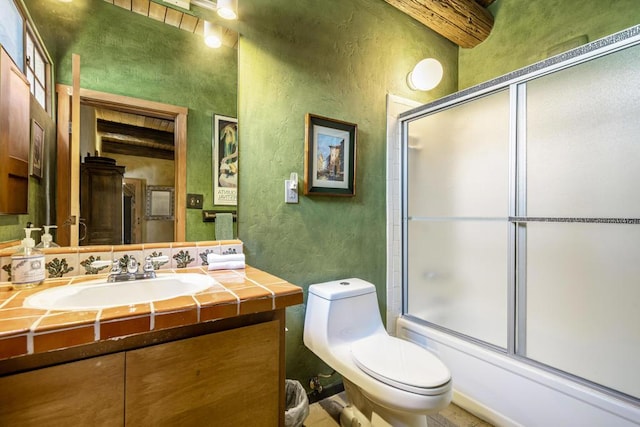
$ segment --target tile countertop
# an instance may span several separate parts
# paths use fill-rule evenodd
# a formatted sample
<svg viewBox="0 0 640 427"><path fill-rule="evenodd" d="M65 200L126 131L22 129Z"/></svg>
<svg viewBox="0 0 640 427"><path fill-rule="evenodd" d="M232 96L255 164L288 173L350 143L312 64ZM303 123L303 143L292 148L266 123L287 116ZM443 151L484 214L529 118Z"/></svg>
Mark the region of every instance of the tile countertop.
<svg viewBox="0 0 640 427"><path fill-rule="evenodd" d="M193 273L208 274L219 283L206 290L193 295L148 303L86 311L69 311L45 310L22 307L25 298L32 294L51 287L78 283L106 276L107 274L46 280L44 284L34 289L14 290L9 282L0 282L0 361L21 356L37 354L109 340L116 340L132 335L191 325L248 314L271 311L302 303L303 297L301 288L261 270L247 266L246 269L209 271L202 267L160 270L158 272Z"/></svg>

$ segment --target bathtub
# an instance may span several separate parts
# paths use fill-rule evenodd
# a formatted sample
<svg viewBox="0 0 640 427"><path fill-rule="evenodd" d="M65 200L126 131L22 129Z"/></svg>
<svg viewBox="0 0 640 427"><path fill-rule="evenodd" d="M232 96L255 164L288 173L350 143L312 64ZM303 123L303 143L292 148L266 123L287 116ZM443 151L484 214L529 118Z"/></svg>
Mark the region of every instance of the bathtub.
<svg viewBox="0 0 640 427"><path fill-rule="evenodd" d="M552 426L571 427L635 427L640 426L640 407L586 386L469 342L400 316L396 323L396 335L416 343L436 353L452 372L454 389L453 401L459 406L497 426L548 427Z"/></svg>

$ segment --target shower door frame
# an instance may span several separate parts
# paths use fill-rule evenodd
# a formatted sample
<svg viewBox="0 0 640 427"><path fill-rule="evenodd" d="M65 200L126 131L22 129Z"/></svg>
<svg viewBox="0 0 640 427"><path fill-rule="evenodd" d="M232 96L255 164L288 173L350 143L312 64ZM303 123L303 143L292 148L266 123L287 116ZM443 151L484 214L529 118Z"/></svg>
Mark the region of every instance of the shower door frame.
<svg viewBox="0 0 640 427"><path fill-rule="evenodd" d="M526 211L526 130L522 124L526 122L526 100L527 82L640 44L640 25L629 29L498 78L432 102L399 115L400 127L400 165L401 249L393 248L401 254L402 316L416 322L503 354L516 360L536 367L637 405L638 400L634 397L533 360L526 357L526 270L526 251L515 247L526 248L526 222L562 222L625 223L640 224L639 218L535 218L520 214ZM408 314L408 225L409 221L407 189L409 184L408 169L408 150L409 122L446 110L460 104L484 97L504 90L509 90L509 218L504 218L509 224L508 264L507 347L503 348Z"/></svg>

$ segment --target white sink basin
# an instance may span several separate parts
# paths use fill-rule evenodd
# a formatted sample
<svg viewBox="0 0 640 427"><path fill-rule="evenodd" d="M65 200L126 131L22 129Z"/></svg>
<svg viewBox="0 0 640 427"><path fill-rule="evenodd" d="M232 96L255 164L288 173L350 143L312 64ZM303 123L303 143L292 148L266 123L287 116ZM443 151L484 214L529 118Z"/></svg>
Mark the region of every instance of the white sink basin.
<svg viewBox="0 0 640 427"><path fill-rule="evenodd" d="M131 281L107 283L105 279L90 281L75 285L61 286L44 290L27 297L24 303L24 307L52 310L96 310L104 308L137 304L169 299L180 296L191 295L202 291L218 283L211 277L206 275L193 273L185 273L183 274L158 274L157 278Z"/></svg>

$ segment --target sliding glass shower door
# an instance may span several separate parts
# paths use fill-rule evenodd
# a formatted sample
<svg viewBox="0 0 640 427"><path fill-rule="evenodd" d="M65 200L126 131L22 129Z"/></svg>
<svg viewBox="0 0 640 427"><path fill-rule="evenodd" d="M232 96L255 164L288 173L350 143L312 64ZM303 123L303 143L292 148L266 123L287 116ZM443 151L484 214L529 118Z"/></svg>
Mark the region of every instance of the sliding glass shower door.
<svg viewBox="0 0 640 427"><path fill-rule="evenodd" d="M640 396L640 378L636 363L640 340L640 227L637 220L640 216L640 71L640 46L608 55L526 83L526 125L521 136L526 150L526 221L519 224L527 233L522 235L526 242L526 273L519 278L526 284L526 328L519 352L531 359L634 396Z"/></svg>
<svg viewBox="0 0 640 427"><path fill-rule="evenodd" d="M407 291L407 313L433 323L503 348L507 347L507 284L509 193L509 92L504 90L431 115L411 123L409 127L407 205L408 218L407 261L410 286Z"/></svg>
<svg viewBox="0 0 640 427"><path fill-rule="evenodd" d="M598 52L570 64L560 64L483 89L483 93L465 95L428 106L404 120L403 207L404 315L580 382L637 401L640 397L640 372L635 361L640 344L640 182L640 72L640 46L636 42L608 53Z"/></svg>

